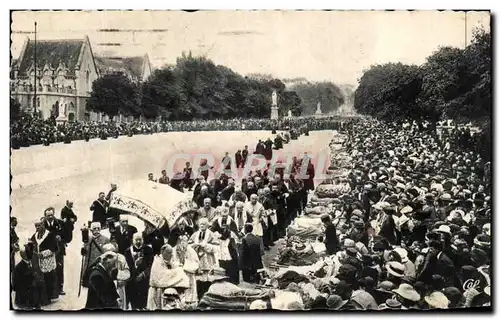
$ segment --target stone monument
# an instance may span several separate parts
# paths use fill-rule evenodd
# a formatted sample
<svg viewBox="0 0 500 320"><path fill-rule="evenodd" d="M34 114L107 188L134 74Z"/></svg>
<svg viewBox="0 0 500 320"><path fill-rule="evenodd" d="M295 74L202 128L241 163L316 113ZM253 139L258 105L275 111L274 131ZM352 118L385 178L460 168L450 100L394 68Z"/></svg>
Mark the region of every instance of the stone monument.
<svg viewBox="0 0 500 320"><path fill-rule="evenodd" d="M293 117L292 112L291 110L288 110L288 118L292 118Z"/></svg>
<svg viewBox="0 0 500 320"><path fill-rule="evenodd" d="M321 106L321 102L318 102L317 105L317 109L315 113L315 115L319 116L322 115Z"/></svg>
<svg viewBox="0 0 500 320"><path fill-rule="evenodd" d="M276 90L274 90L272 94L272 98L271 115L271 120L277 120L278 118L278 99Z"/></svg>
<svg viewBox="0 0 500 320"><path fill-rule="evenodd" d="M59 113L57 118L56 119L56 123L60 124L61 123L67 122L68 120L66 113L66 104L64 98L62 98L59 102Z"/></svg>

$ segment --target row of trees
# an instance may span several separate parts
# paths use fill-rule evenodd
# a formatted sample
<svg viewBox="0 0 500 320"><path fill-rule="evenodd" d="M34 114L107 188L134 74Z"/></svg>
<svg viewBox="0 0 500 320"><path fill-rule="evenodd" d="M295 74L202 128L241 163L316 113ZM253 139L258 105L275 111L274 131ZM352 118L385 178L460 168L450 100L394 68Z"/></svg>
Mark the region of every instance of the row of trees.
<svg viewBox="0 0 500 320"><path fill-rule="evenodd" d="M402 120L411 119L421 123L426 120L434 124L438 121L445 119L453 119L459 121L471 121L485 130L491 125L492 99L491 76L492 67L491 60L491 34L479 28L474 33L473 41L464 49L445 47L441 48L426 59L425 63L420 66L397 63L390 63L372 66L361 78L354 96L354 107L358 112L384 120L397 122Z"/></svg>
<svg viewBox="0 0 500 320"><path fill-rule="evenodd" d="M141 115L147 118L155 118L159 116L165 119L174 120L207 119L243 117L261 117L269 115L271 102L271 94L274 89L279 93L281 111L286 112L290 109L296 114L300 114L300 108L301 100L295 92L285 91L285 85L278 79L261 79L244 77L225 67L216 65L205 57L194 57L190 54L178 58L176 65L155 70L148 80L141 84L135 84L122 74L112 74L104 76L95 81L92 86L92 93L88 103L89 110L102 112L110 116L119 114L137 116Z"/></svg>
<svg viewBox="0 0 500 320"><path fill-rule="evenodd" d="M104 113L112 117L119 114L137 116L141 115L147 118L154 118L160 115L163 119L174 120L207 119L224 119L238 117L268 117L270 113L271 95L274 89L278 94L280 116L286 116L291 109L293 116L314 113L318 101L333 110L343 103L342 91L332 83L304 84L298 85L288 90L283 82L270 76L256 74L244 77L224 66L216 65L210 60L204 57L195 57L183 54L176 62L176 66L170 66L155 70L143 84L135 84L122 74L112 74L104 76L95 81L92 86L92 93L87 105L90 110Z"/></svg>

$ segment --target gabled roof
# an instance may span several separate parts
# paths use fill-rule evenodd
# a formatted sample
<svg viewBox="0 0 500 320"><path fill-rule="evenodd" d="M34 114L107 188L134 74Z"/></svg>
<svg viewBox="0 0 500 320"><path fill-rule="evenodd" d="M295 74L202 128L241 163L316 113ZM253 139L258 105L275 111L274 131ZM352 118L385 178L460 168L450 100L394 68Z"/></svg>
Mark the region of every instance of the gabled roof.
<svg viewBox="0 0 500 320"><path fill-rule="evenodd" d="M81 39L82 40L38 40L36 44L36 52L37 68L42 68L46 65L55 69L62 63L68 69L70 73L74 73L74 70L78 68L78 63L82 47L83 47L85 40ZM26 45L25 49L17 64L20 76L27 75L27 71L33 66L34 52L34 42L28 39Z"/></svg>
<svg viewBox="0 0 500 320"><path fill-rule="evenodd" d="M144 70L144 62L149 63L149 61L145 61L148 56L125 57L102 57L96 56L95 59L98 68L101 75L111 72L122 72L129 75L134 78L139 80L143 80Z"/></svg>

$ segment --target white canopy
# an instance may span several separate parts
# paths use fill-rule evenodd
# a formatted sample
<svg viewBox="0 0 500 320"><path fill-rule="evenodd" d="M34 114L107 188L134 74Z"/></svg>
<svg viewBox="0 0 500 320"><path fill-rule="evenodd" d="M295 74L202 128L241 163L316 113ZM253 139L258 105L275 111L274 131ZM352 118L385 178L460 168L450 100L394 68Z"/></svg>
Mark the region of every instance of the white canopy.
<svg viewBox="0 0 500 320"><path fill-rule="evenodd" d="M118 185L117 190L113 192L110 202L110 208L134 216L151 223L157 228L162 226L165 220L169 226L173 226L180 216L185 212L194 208L194 204L189 195L176 190L167 185L144 180L134 180Z"/></svg>

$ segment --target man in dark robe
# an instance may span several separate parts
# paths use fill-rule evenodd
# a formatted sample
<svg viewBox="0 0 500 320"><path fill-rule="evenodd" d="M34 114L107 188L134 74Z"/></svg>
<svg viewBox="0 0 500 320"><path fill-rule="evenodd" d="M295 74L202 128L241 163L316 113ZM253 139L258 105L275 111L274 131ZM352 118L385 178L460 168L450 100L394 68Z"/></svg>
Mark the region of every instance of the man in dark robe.
<svg viewBox="0 0 500 320"><path fill-rule="evenodd" d="M245 145L244 149L241 154L242 156L242 167L244 167L246 163L248 156L248 147L249 146Z"/></svg>
<svg viewBox="0 0 500 320"><path fill-rule="evenodd" d="M235 156L236 168L242 168L243 166L243 158L241 152L241 150L237 150L237 153L236 151Z"/></svg>
<svg viewBox="0 0 500 320"><path fill-rule="evenodd" d="M93 266L89 276L87 300L86 303L85 308L90 310L101 309L119 309L119 296L114 281L116 277L114 270L116 270L117 260L117 254L113 252L107 252L99 258L100 262Z"/></svg>
<svg viewBox="0 0 500 320"><path fill-rule="evenodd" d="M40 288L45 287L45 292L41 293L40 299L42 299L42 305L46 304L46 300L50 303L51 299L57 299L59 295L59 291L56 271L57 263L55 257L58 251L58 246L56 236L56 234L46 230L44 224L44 217L40 221L35 223L36 233L30 238L31 247L33 250L33 261L35 272L38 272L40 276Z"/></svg>
<svg viewBox="0 0 500 320"><path fill-rule="evenodd" d="M259 138L258 144L257 142L256 148L254 153L257 154L264 155L265 147L265 146L261 140Z"/></svg>
<svg viewBox="0 0 500 320"><path fill-rule="evenodd" d="M128 264L131 276L126 286L126 293L133 310L145 310L147 303L147 299L149 287L149 279L154 256L153 253L153 249L148 246L144 246L144 243L142 233L135 233L133 237L133 245L125 251L124 255Z"/></svg>
<svg viewBox="0 0 500 320"><path fill-rule="evenodd" d="M267 250L273 245L276 238L276 229L275 220L277 224L276 214L277 206L277 202L275 198L271 194L270 189L266 187L262 190L264 190L264 194L262 204L264 208L268 214L268 216L264 217L266 227L264 231L263 239L264 249Z"/></svg>
<svg viewBox="0 0 500 320"><path fill-rule="evenodd" d="M98 199L93 202L90 208L91 211L93 211L92 220L92 222L99 222L104 229L107 224L107 209L109 205L108 201L106 201L104 192L100 192L99 195Z"/></svg>
<svg viewBox="0 0 500 320"><path fill-rule="evenodd" d="M264 151L264 155L266 160L271 160L272 158L273 151L272 146L273 144L270 138L268 138L264 143L265 146Z"/></svg>
<svg viewBox="0 0 500 320"><path fill-rule="evenodd" d="M326 251L328 255L332 255L336 253L339 249L339 240L336 231L335 225L332 223L331 218L329 215L322 215L321 220L325 227L325 235L324 242L326 249Z"/></svg>
<svg viewBox="0 0 500 320"><path fill-rule="evenodd" d="M129 248L132 244L132 238L135 233L137 233L137 228L128 224L128 217L125 215L121 215L119 220L120 225L111 233L111 242L115 243L117 248L117 252L124 255L125 250Z"/></svg>
<svg viewBox="0 0 500 320"><path fill-rule="evenodd" d="M66 253L66 234L67 234L64 223L63 221L55 218L55 209L51 207L45 210L44 226L47 231L53 234L57 242L57 246L56 261L57 265L56 270L56 274L58 286L58 295L65 295L63 290L64 284L64 257Z"/></svg>
<svg viewBox="0 0 500 320"><path fill-rule="evenodd" d="M66 244L68 244L72 241L74 228L74 224L76 223L77 219L77 217L73 211L73 202L67 199L65 207L64 206L61 210L61 219L64 223L65 231L65 240Z"/></svg>
<svg viewBox="0 0 500 320"><path fill-rule="evenodd" d="M229 200L234 192L235 192L235 184L234 180L230 179L227 186L221 191L220 190L220 194L221 200L229 201Z"/></svg>
<svg viewBox="0 0 500 320"><path fill-rule="evenodd" d="M234 220L230 215L229 217L229 210L223 210L220 216L214 219L211 227L211 231L213 232L217 232L221 235L227 227L228 229L236 234L238 234L238 230L236 224Z"/></svg>
<svg viewBox="0 0 500 320"><path fill-rule="evenodd" d="M259 281L258 270L263 268L262 259L263 253L261 249L261 242L259 238L252 233L253 229L252 224L246 224L244 227L244 231L245 235L241 243L240 266L243 276L243 280L250 283L256 283Z"/></svg>
<svg viewBox="0 0 500 320"><path fill-rule="evenodd" d="M25 310L40 308L40 301L37 301L35 291L37 289L35 285L35 276L30 257L29 258L25 248L21 248L20 251L21 261L17 264L13 270L13 290L15 293L15 304L17 308Z"/></svg>

